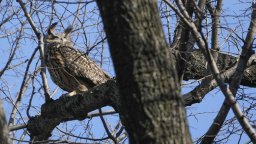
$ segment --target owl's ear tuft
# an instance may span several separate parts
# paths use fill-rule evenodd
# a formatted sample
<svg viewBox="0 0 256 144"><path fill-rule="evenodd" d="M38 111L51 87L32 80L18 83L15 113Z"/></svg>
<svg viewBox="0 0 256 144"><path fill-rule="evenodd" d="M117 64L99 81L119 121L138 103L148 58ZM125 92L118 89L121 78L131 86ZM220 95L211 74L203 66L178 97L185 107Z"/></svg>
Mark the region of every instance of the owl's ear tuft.
<svg viewBox="0 0 256 144"><path fill-rule="evenodd" d="M73 27L71 25L67 27L64 32L66 37L70 35L73 29Z"/></svg>
<svg viewBox="0 0 256 144"><path fill-rule="evenodd" d="M54 35L54 31L58 23L56 22L51 25L50 26L48 29L48 34L50 35Z"/></svg>

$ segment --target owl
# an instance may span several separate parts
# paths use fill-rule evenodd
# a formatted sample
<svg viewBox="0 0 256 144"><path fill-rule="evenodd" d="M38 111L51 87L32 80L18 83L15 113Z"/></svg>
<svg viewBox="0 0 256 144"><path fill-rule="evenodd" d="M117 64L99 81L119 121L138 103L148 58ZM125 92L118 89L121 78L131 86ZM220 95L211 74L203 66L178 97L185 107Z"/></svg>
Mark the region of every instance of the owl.
<svg viewBox="0 0 256 144"><path fill-rule="evenodd" d="M95 86L103 83L110 79L109 75L108 75L93 61L84 53L74 48L71 40L70 35L72 31L72 27L70 26L65 29L64 33L56 34L54 32L55 26L56 28L57 23L53 23L48 29L47 35L44 38L44 42L45 52L44 57L47 68L54 83L58 85L62 89L68 92L67 96L72 96L85 91Z"/></svg>

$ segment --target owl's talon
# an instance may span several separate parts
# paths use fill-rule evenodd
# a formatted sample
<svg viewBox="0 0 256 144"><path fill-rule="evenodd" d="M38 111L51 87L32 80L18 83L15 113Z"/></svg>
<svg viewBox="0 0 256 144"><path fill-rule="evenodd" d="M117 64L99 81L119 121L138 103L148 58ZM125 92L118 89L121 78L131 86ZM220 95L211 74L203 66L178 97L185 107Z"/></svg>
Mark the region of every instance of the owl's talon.
<svg viewBox="0 0 256 144"><path fill-rule="evenodd" d="M62 98L66 97L70 97L69 93L65 93L67 94L64 94L60 97L64 97Z"/></svg>

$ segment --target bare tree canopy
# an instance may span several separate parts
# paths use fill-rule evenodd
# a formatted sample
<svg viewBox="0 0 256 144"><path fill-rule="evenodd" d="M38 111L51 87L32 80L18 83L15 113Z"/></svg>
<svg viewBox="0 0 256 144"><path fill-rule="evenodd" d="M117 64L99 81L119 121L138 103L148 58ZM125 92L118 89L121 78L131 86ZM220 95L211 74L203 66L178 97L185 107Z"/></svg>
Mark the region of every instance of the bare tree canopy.
<svg viewBox="0 0 256 144"><path fill-rule="evenodd" d="M256 31L256 3L252 0L241 1L203 0L103 0L39 0L35 1L21 0L0 0L0 130L0 143L7 143L152 143L256 143L255 123L256 123L255 101L256 73L255 35ZM50 57L49 50L54 43L57 48L61 44L73 50L65 55L61 52L65 49L60 49L60 55ZM83 84L79 85L86 76L88 71L92 77ZM68 33L72 41L62 38L62 33ZM63 68L55 67L51 70L51 66L59 63ZM104 81L98 82L97 76L104 77ZM92 66L82 60L89 59ZM89 90L78 88L87 85ZM62 41L56 44L56 36ZM67 78L57 74L66 73ZM72 90L67 90L66 86L72 86ZM81 65L71 66L80 61ZM91 80L95 80L93 84L89 86ZM70 97L68 91L75 95ZM65 63L69 63L70 67L66 67ZM55 29L53 35L52 23ZM192 125L196 123L202 126Z"/></svg>

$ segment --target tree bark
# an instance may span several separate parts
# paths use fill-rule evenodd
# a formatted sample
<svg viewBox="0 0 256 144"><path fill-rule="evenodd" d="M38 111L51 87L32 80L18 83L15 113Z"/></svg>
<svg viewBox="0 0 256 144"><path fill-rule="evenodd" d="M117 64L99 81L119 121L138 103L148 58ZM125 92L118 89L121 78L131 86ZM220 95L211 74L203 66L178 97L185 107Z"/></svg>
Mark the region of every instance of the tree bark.
<svg viewBox="0 0 256 144"><path fill-rule="evenodd" d="M183 80L200 79L207 76L207 64L206 60L200 50L192 50L194 51L186 52L185 57L186 67L184 75ZM251 59L250 59L246 69L245 69L243 77L241 83L241 85L251 87L256 87L256 56L254 55L252 55ZM227 70L236 64L239 58L228 54L223 53L219 53L218 56L217 64L220 71L224 71ZM225 82L229 83L230 81L230 79L225 79Z"/></svg>
<svg viewBox="0 0 256 144"><path fill-rule="evenodd" d="M121 109L120 113L122 121L129 135L129 139L130 143L166 143L171 144L184 143L192 143L186 122L184 106L180 93L180 87L177 75L177 70L173 62L175 59L168 51L161 25L159 14L156 1L148 0L114 0L110 1L102 0L97 0L110 47L110 49L113 60L120 92Z"/></svg>
<svg viewBox="0 0 256 144"><path fill-rule="evenodd" d="M7 125L5 116L4 111L3 109L1 99L0 101L0 140L1 144L7 144L11 143L9 134L9 130Z"/></svg>
<svg viewBox="0 0 256 144"><path fill-rule="evenodd" d="M38 142L43 140L47 140L51 135L52 130L58 125L62 122L74 120L82 120L86 118L88 113L92 111L100 108L106 106L113 106L118 112L119 102L119 92L115 80L110 80L105 83L97 86L88 91L78 95L70 97L64 96L66 97L60 97L59 99L46 102L41 108L41 114L33 117L29 119L27 126L27 130L29 131L31 137L31 141Z"/></svg>

